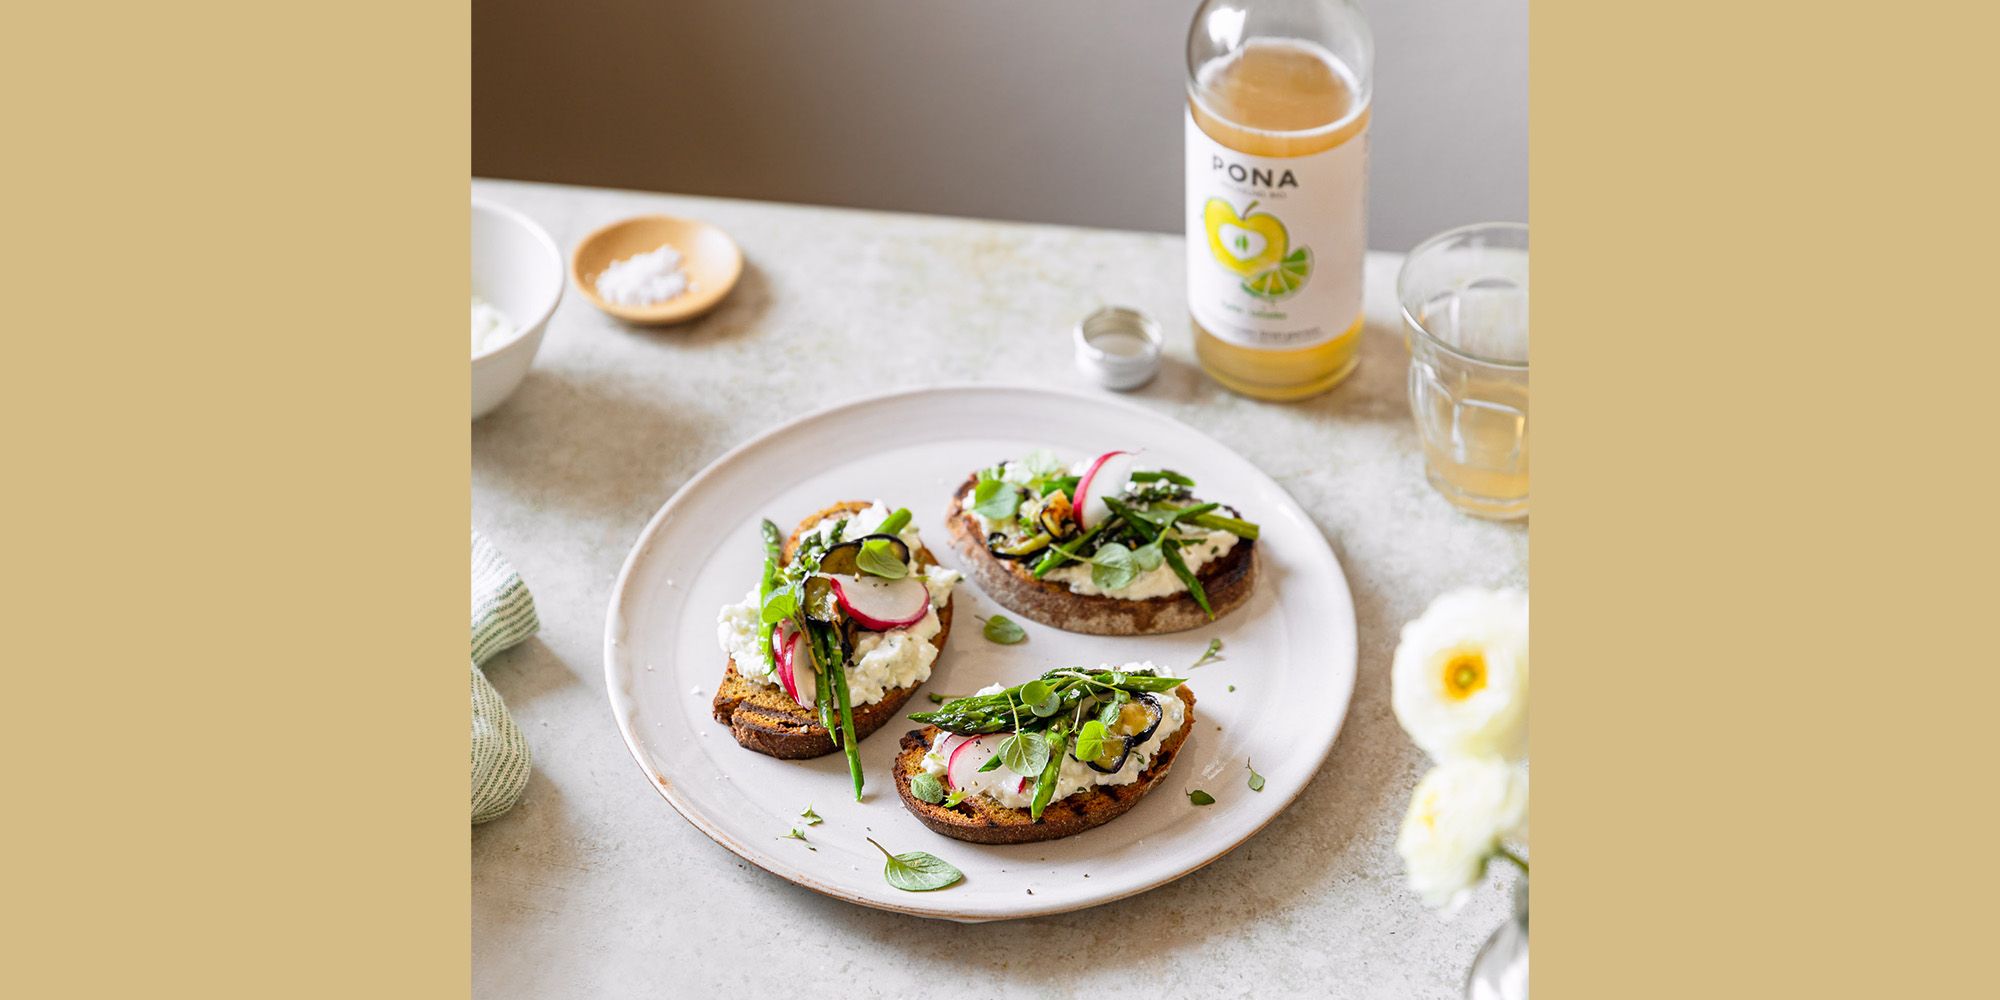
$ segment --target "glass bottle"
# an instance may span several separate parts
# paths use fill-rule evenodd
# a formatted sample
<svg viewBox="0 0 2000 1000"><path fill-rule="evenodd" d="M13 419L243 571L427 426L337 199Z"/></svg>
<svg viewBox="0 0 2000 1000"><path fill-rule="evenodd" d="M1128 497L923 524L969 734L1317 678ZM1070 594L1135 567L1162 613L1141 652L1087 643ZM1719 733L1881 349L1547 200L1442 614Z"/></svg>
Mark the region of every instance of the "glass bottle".
<svg viewBox="0 0 2000 1000"><path fill-rule="evenodd" d="M1298 399L1328 390L1353 371L1361 329L1367 147L1373 56L1372 35L1352 0L1207 0L1195 13L1187 44L1186 207L1189 306L1197 357L1207 373L1235 392L1267 399Z"/></svg>

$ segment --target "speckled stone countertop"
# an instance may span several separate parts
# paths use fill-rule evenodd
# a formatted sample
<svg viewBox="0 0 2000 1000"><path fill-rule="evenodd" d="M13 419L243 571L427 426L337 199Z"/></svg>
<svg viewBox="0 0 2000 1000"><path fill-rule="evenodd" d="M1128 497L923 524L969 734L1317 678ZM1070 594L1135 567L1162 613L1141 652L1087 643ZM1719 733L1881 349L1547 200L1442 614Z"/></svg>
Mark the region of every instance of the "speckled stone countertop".
<svg viewBox="0 0 2000 1000"><path fill-rule="evenodd" d="M1420 998L1456 997L1477 947L1506 915L1509 874L1499 874L1451 919L1426 910L1403 885L1395 829L1425 761L1400 730L1389 707L1388 668L1398 629L1440 591L1456 586L1526 583L1527 528L1461 516L1426 485L1404 393L1406 362L1392 290L1398 255L1370 254L1362 364L1334 392L1301 404L1270 404L1234 396L1198 372L1185 326L1182 242L1179 237L478 180L472 192L521 210L545 226L566 254L593 228L627 215L662 212L704 219L730 232L747 256L742 282L718 311L690 326L653 331L622 327L567 290L531 373L511 401L472 427L472 522L509 556L534 592L543 627L539 636L486 666L533 746L536 770L519 807L471 832L472 977L479 998L701 997L784 984L820 996ZM726 450L788 417L861 395L943 381L1033 382L1100 393L1072 368L1069 330L1079 317L1104 303L1135 305L1159 317L1169 334L1165 371L1131 399L1201 427L1269 472L1313 514L1341 561L1356 599L1360 661L1354 703L1331 756L1306 792L1264 831L1210 867L1142 896L1067 915L987 925L960 925L859 908L793 886L742 861L686 823L647 782L622 743L603 692L602 634L613 578L646 519L687 479Z"/></svg>

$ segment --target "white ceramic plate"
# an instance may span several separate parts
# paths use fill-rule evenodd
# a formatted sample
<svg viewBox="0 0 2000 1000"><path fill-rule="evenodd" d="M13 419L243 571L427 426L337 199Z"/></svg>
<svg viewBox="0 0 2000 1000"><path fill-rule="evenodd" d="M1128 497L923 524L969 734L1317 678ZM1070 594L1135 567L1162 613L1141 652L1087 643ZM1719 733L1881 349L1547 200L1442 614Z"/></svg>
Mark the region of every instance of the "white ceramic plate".
<svg viewBox="0 0 2000 1000"><path fill-rule="evenodd" d="M710 837L745 859L800 886L865 905L927 916L976 921L1055 913L1108 902L1156 887L1200 868L1249 838L1296 798L1327 756L1344 719L1355 679L1356 643L1352 602L1342 571L1316 525L1282 488L1243 458L1187 425L1130 404L1036 389L975 386L914 391L851 403L783 425L729 452L687 483L650 521L627 559L611 600L605 646L607 685L618 724L634 757L673 807ZM1120 819L1082 834L1041 844L984 847L935 835L906 812L888 775L900 736L917 725L892 722L861 743L868 784L864 802L854 802L843 755L785 762L742 749L710 714L710 702L726 661L716 641L716 610L746 593L762 565L758 523L767 516L789 531L803 516L840 499L875 499L912 509L927 544L947 566L956 563L942 521L950 491L977 467L1050 446L1067 460L1116 448L1143 449L1144 465L1172 468L1196 478L1201 497L1226 501L1261 525L1261 575L1251 601L1210 627L1163 637L1114 638L1070 634L1023 620L1029 640L1003 647L982 638L980 618L1001 609L968 582L956 590L954 627L932 677L906 710L930 709L925 692L966 694L992 682L1018 683L1056 665L1150 660L1190 681L1199 719L1166 782ZM894 852L929 851L965 871L965 881L941 891L911 894L888 886L870 835ZM1188 671L1213 636L1225 640L1224 660ZM1246 760L1268 779L1261 794L1247 788ZM1199 788L1215 796L1216 804L1195 808L1184 791ZM809 804L826 822L806 828L798 816ZM1034 428L1069 428L1054 440L1030 436ZM807 832L808 844L782 837L795 826Z"/></svg>

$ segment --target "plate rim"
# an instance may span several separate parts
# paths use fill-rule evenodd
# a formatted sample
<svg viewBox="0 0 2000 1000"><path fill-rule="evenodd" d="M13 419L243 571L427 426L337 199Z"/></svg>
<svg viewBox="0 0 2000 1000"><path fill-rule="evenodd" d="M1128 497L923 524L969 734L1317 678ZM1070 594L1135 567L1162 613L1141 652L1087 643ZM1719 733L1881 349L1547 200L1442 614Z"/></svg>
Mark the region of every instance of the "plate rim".
<svg viewBox="0 0 2000 1000"><path fill-rule="evenodd" d="M709 839L754 866L789 883L831 898L873 909L962 922L989 922L1062 914L1104 905L1139 895L1195 873L1236 850L1292 807L1324 766L1346 724L1358 681L1360 644L1352 588L1345 569L1322 530L1284 486L1237 451L1177 417L1122 399L1019 383L952 382L879 393L815 409L769 427L719 455L676 489L641 528L623 561L610 594L606 613L603 650L607 703L629 756L673 810ZM1239 456L1264 476L1307 517L1343 588L1347 632L1352 638L1341 716L1313 760L1311 777L1293 787L1284 802L1226 846L1183 869L1113 895L1054 906L1019 907L995 914L953 912L947 907L901 904L857 895L825 883L795 867L752 851L678 799L673 783L650 766L644 758L619 693L622 678L637 676L620 664L621 610L634 569L660 528L691 493L749 451L800 426L845 411L913 397L941 395L969 391L1031 394L1111 407L1165 423Z"/></svg>

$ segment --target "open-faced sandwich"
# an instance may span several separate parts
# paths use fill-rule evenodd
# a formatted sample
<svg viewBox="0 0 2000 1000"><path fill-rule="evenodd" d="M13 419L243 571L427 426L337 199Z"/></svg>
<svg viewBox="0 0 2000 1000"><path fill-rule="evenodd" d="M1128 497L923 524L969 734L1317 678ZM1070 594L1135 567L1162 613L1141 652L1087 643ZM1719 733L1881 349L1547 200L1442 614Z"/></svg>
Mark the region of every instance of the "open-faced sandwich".
<svg viewBox="0 0 2000 1000"><path fill-rule="evenodd" d="M836 504L807 517L787 539L771 521L762 522L765 550L762 575L743 601L723 607L719 616L719 643L730 658L713 703L713 712L742 746L777 758L815 758L844 748L859 798L863 782L857 743L889 720L928 677L950 629L951 593L961 574L941 567L922 543L907 508L892 512L879 503L854 501Z"/></svg>
<svg viewBox="0 0 2000 1000"><path fill-rule="evenodd" d="M1069 631L1110 635L1162 634L1197 627L1235 609L1251 595L1257 573L1257 525L1239 517L1236 510L1193 495L1194 480L1171 470L1140 468L1131 454L1117 450L1066 466L1044 449L976 472L957 490L946 514L949 530L971 578L1001 605L1039 622Z"/></svg>
<svg viewBox="0 0 2000 1000"><path fill-rule="evenodd" d="M1092 668L1058 668L1016 688L993 686L910 717L927 725L904 736L893 777L907 808L930 829L945 836L978 843L1005 844L1052 840L1092 828L1120 816L1163 780L1193 727L1195 698L1180 678L1162 677L1150 661Z"/></svg>

